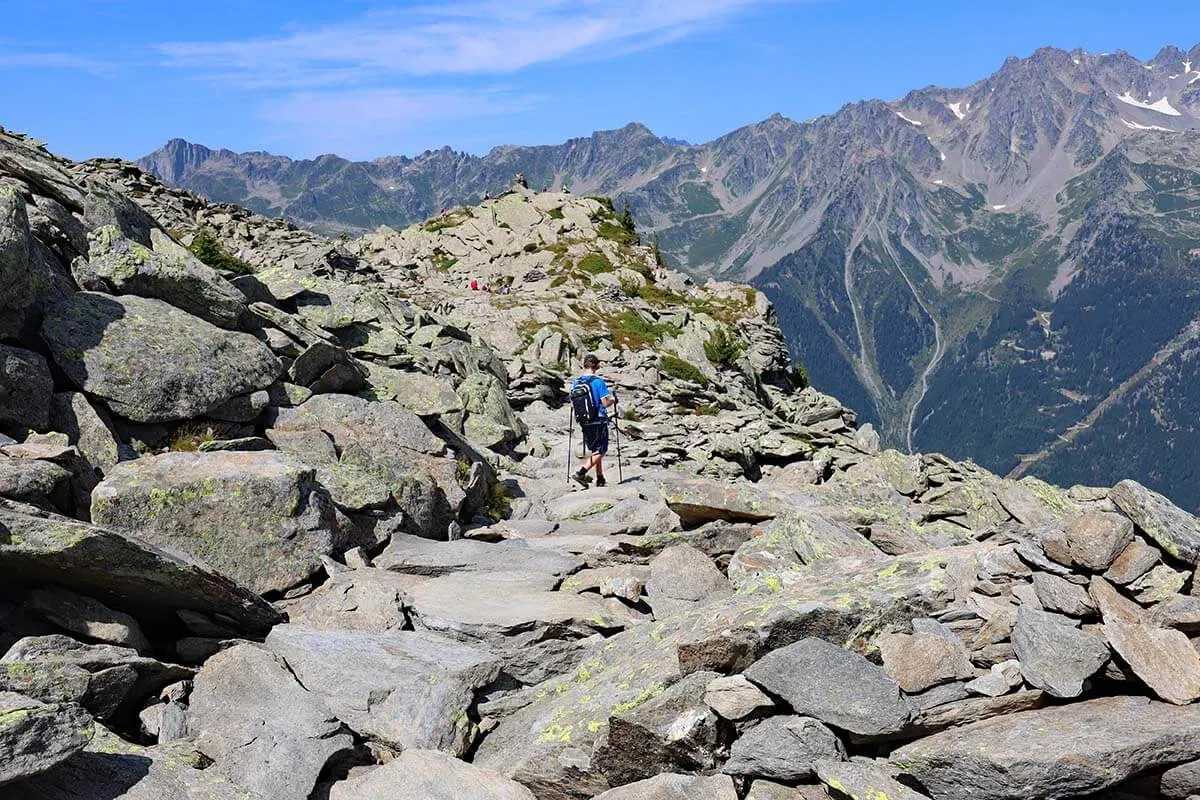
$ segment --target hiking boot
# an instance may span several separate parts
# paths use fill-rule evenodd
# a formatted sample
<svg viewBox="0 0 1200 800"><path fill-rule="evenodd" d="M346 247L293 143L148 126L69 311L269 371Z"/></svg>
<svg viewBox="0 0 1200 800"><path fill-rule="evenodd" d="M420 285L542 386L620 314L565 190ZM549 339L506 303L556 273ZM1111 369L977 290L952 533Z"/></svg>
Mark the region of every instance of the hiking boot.
<svg viewBox="0 0 1200 800"><path fill-rule="evenodd" d="M606 481L603 475L596 477L596 485L598 488L606 486Z"/></svg>
<svg viewBox="0 0 1200 800"><path fill-rule="evenodd" d="M573 474L572 478L584 488L588 488L591 482L591 478L588 474L586 469L581 469Z"/></svg>

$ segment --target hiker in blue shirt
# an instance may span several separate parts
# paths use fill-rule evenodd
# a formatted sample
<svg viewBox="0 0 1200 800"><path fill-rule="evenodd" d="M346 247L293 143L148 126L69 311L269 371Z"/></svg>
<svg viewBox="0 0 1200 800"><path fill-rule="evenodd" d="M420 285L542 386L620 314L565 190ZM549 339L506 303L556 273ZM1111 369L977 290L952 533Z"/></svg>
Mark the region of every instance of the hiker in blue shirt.
<svg viewBox="0 0 1200 800"><path fill-rule="evenodd" d="M609 447L608 422L608 410L616 401L603 378L595 374L601 363L595 355L589 353L583 360L584 374L572 384L572 402L576 419L581 425L584 443L589 455L583 467L573 474L573 479L586 489L592 480L588 473L590 469L595 469L597 487L603 487L606 483L603 471L602 460ZM590 392L575 390L584 386L588 387Z"/></svg>

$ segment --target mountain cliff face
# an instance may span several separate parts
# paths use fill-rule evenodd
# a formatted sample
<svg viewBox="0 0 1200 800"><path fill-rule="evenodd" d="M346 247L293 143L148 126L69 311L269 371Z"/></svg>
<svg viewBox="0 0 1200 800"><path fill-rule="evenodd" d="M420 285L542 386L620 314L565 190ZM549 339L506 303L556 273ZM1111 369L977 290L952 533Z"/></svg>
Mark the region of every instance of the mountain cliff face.
<svg viewBox="0 0 1200 800"><path fill-rule="evenodd" d="M569 184L576 193L602 193L630 204L642 230L655 230L670 261L693 273L754 281L776 304L789 346L804 358L812 379L879 424L885 442L909 449L935 449L973 458L994 470L1019 474L1030 468L1060 482L1106 483L1130 470L1192 509L1200 505L1200 491L1185 460L1170 457L1200 445L1190 413L1188 371L1179 369L1193 350L1192 323L1199 313L1195 271L1200 205L1200 46L1187 53L1170 46L1145 64L1125 53L1095 54L1046 48L1025 59L1010 59L993 75L963 89L924 88L893 102L865 101L804 124L776 116L703 145L677 145L635 125L550 147L501 147L481 158L444 150L357 164L327 155L312 161L208 151L178 140L142 161L144 167L174 184L320 229L365 229L414 221L507 184L520 171L537 187Z"/></svg>

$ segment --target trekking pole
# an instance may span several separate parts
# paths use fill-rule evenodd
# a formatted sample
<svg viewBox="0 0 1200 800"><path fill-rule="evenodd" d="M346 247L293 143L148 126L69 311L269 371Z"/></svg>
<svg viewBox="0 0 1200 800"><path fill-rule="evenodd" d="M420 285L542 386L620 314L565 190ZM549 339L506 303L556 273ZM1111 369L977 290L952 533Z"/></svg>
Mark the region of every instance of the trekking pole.
<svg viewBox="0 0 1200 800"><path fill-rule="evenodd" d="M613 408L614 412L612 419L614 427L618 462L618 475L619 479L618 483L623 483L623 473L621 451L621 440L619 426L619 416L618 401L614 400Z"/></svg>
<svg viewBox="0 0 1200 800"><path fill-rule="evenodd" d="M567 466L566 480L569 486L571 479L571 455L573 447L573 425L572 406L568 403L567 409L568 411L568 435Z"/></svg>

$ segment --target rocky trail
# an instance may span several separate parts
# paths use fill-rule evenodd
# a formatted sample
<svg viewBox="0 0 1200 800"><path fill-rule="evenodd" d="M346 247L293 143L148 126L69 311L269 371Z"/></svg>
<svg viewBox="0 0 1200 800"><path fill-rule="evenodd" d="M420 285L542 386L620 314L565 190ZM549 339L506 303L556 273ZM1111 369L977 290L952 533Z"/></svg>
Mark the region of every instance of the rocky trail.
<svg viewBox="0 0 1200 800"><path fill-rule="evenodd" d="M411 228L337 242L169 188L121 161L65 162L22 137L0 132L0 798L7 800L461 800L814 800L818 798L1187 798L1200 793L1199 521L1137 483L1061 489L1031 478L1005 480L964 461L881 450L878 435L834 399L802 385L764 296L734 283L701 286L661 266L602 199L513 191ZM624 479L599 489L569 487L566 387L583 353L595 352L620 399Z"/></svg>

